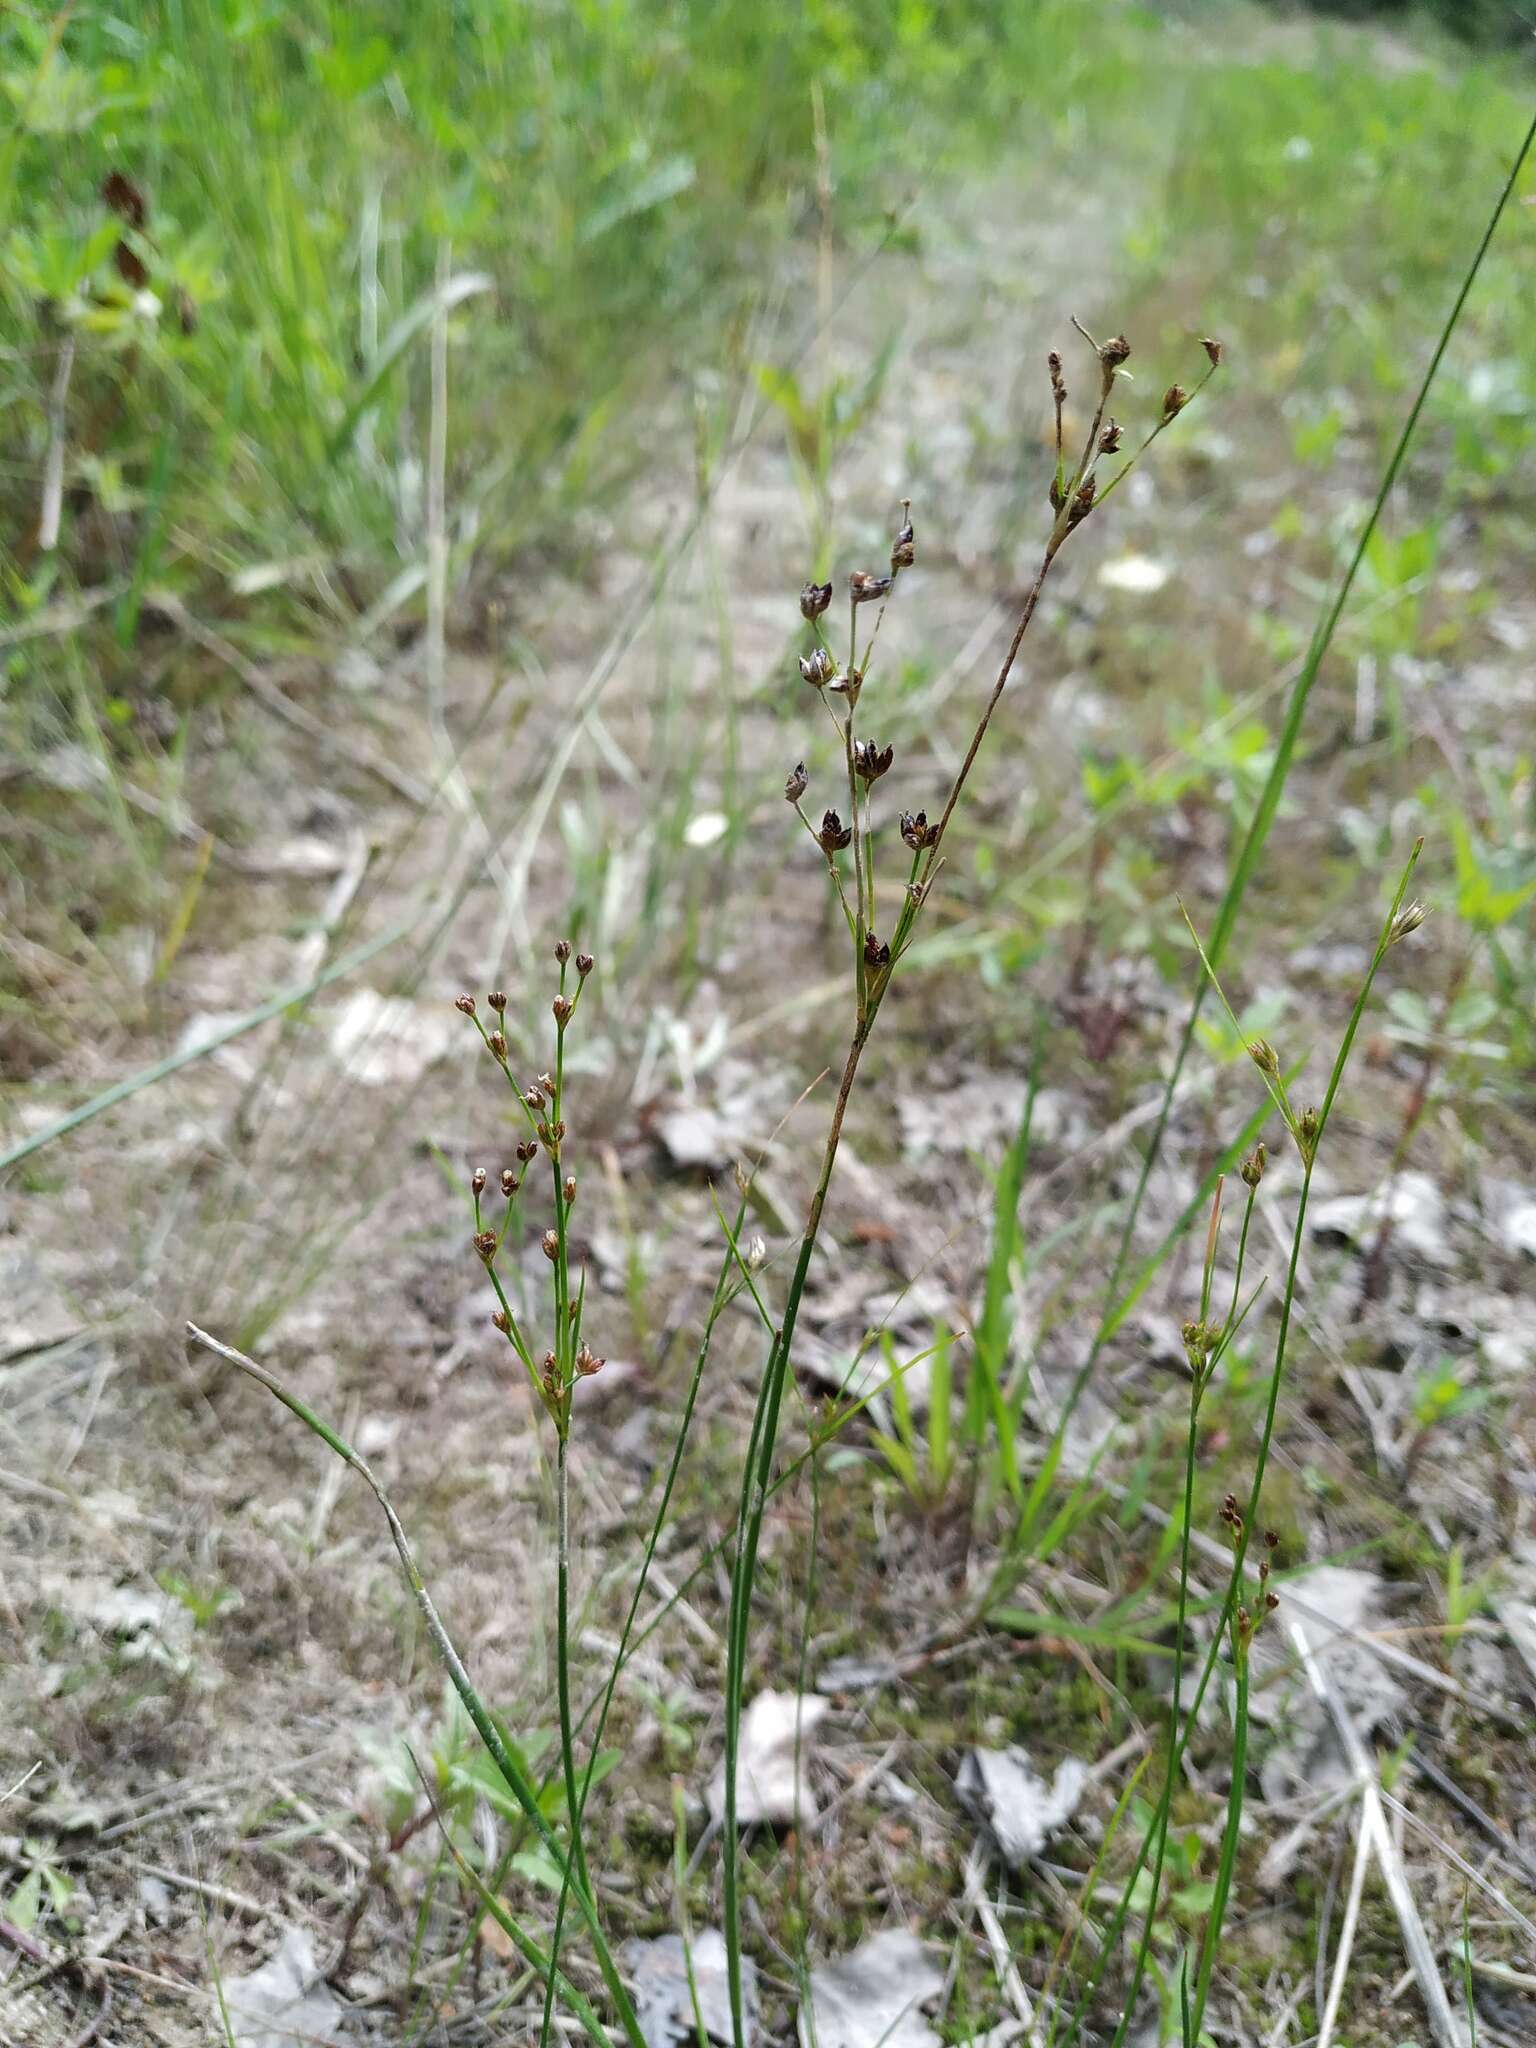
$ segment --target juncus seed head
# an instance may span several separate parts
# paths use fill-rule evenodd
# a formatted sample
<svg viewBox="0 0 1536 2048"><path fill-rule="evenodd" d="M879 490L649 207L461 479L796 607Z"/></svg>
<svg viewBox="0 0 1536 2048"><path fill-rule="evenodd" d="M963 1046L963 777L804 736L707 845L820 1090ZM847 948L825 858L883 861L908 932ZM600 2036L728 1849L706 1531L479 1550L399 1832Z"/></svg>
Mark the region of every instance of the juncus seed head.
<svg viewBox="0 0 1536 2048"><path fill-rule="evenodd" d="M1219 366L1223 359L1224 353L1224 346L1220 341L1210 337L1203 337L1201 345L1213 367Z"/></svg>
<svg viewBox="0 0 1536 2048"><path fill-rule="evenodd" d="M798 803L808 786L808 775L805 763L800 761L785 780L785 797L790 804Z"/></svg>
<svg viewBox="0 0 1536 2048"><path fill-rule="evenodd" d="M572 953L572 943L567 939L561 939L555 943L553 950L557 963L563 966L570 960Z"/></svg>
<svg viewBox="0 0 1536 2048"><path fill-rule="evenodd" d="M1162 417L1165 423L1175 417L1188 404L1188 393L1176 383L1169 387L1164 396Z"/></svg>
<svg viewBox="0 0 1536 2048"><path fill-rule="evenodd" d="M1262 1179L1267 1159L1266 1147L1261 1141L1255 1145L1242 1161L1241 1170L1241 1178L1250 1189L1257 1188Z"/></svg>
<svg viewBox="0 0 1536 2048"><path fill-rule="evenodd" d="M455 998L455 1008L467 1016L474 1016L476 1011L475 999L471 994L463 993Z"/></svg>
<svg viewBox="0 0 1536 2048"><path fill-rule="evenodd" d="M1310 1164L1316 1150L1320 1129L1320 1117L1315 1107L1307 1107L1297 1119L1296 1133L1297 1141L1304 1163Z"/></svg>
<svg viewBox="0 0 1536 2048"><path fill-rule="evenodd" d="M914 814L909 812L903 814L900 823L901 837L913 851L922 851L936 843L938 832L938 824L929 825L925 810Z"/></svg>
<svg viewBox="0 0 1536 2048"><path fill-rule="evenodd" d="M500 1185L503 1196L510 1200L517 1192L521 1183L510 1168L503 1168L500 1175Z"/></svg>
<svg viewBox="0 0 1536 2048"><path fill-rule="evenodd" d="M471 1185L473 1194L478 1197L484 1190L487 1179L486 1169L482 1168L476 1168L472 1176Z"/></svg>
<svg viewBox="0 0 1536 2048"><path fill-rule="evenodd" d="M503 1334L509 1334L510 1328L510 1320L506 1312L499 1309L491 1313L490 1319L494 1327Z"/></svg>
<svg viewBox="0 0 1536 2048"><path fill-rule="evenodd" d="M823 688L835 675L835 663L829 651L824 645L819 644L799 659L800 671L805 682L816 688Z"/></svg>
<svg viewBox="0 0 1536 2048"><path fill-rule="evenodd" d="M1100 360L1106 369L1117 369L1125 363L1132 351L1128 340L1123 336L1115 336L1103 343L1099 349Z"/></svg>
<svg viewBox="0 0 1536 2048"><path fill-rule="evenodd" d="M864 957L866 965L875 970L888 966L891 960L891 952L889 944L880 940L872 930L865 936Z"/></svg>
<svg viewBox="0 0 1536 2048"><path fill-rule="evenodd" d="M584 1377L590 1377L599 1372L606 1362L605 1358L598 1356L592 1352L589 1346L584 1342L578 1350L575 1361L577 1372Z"/></svg>
<svg viewBox="0 0 1536 2048"><path fill-rule="evenodd" d="M831 693L845 697L850 711L856 705L862 688L863 680L862 671L856 667L852 667L835 677L830 686Z"/></svg>
<svg viewBox="0 0 1536 2048"><path fill-rule="evenodd" d="M570 1019L574 1006L572 1000L562 995L557 995L552 1002L552 1013L558 1026L562 1026Z"/></svg>
<svg viewBox="0 0 1536 2048"><path fill-rule="evenodd" d="M900 569L912 566L915 560L915 534L910 518L910 500L902 500L903 522L893 542L890 559L893 577Z"/></svg>
<svg viewBox="0 0 1536 2048"><path fill-rule="evenodd" d="M1275 1048L1267 1040L1260 1038L1248 1043L1246 1048L1250 1057L1261 1072L1276 1078L1280 1071L1280 1060Z"/></svg>
<svg viewBox="0 0 1536 2048"><path fill-rule="evenodd" d="M854 746L853 755L856 774L867 783L871 783L888 772L894 759L893 747L888 745L882 750L874 741L857 741Z"/></svg>
<svg viewBox="0 0 1536 2048"><path fill-rule="evenodd" d="M803 617L810 622L824 614L831 602L834 587L830 581L820 584L811 581L804 586L800 598L800 607Z"/></svg>
<svg viewBox="0 0 1536 2048"><path fill-rule="evenodd" d="M1396 944L1422 925L1427 915L1427 910L1423 903L1415 899L1406 905L1393 920L1388 933L1388 945Z"/></svg>
<svg viewBox="0 0 1536 2048"><path fill-rule="evenodd" d="M487 1231L476 1234L473 1240L474 1248L484 1263L489 1265L494 1257L498 1246L498 1241L494 1232Z"/></svg>
<svg viewBox="0 0 1536 2048"><path fill-rule="evenodd" d="M864 571L855 571L849 577L849 592L852 603L857 605L880 598L887 594L891 586L891 576L880 577Z"/></svg>
<svg viewBox="0 0 1536 2048"><path fill-rule="evenodd" d="M1123 430L1117 421L1111 418L1106 423L1101 432L1098 444L1100 453L1111 454L1119 450L1123 437Z"/></svg>
<svg viewBox="0 0 1536 2048"><path fill-rule="evenodd" d="M544 1232L541 1242L541 1247L546 1257L553 1262L559 1257L560 1241L557 1231L552 1228Z"/></svg>
<svg viewBox="0 0 1536 2048"><path fill-rule="evenodd" d="M579 978L584 981L594 969L595 965L594 957L590 953L580 952L575 956L575 965Z"/></svg>
<svg viewBox="0 0 1536 2048"><path fill-rule="evenodd" d="M577 1183L574 1175L567 1175L562 1186L562 1193L565 1204L568 1208L575 1200L577 1189Z"/></svg>
<svg viewBox="0 0 1536 2048"><path fill-rule="evenodd" d="M844 827L836 810L828 809L824 814L818 836L822 848L828 855L845 848L851 843L852 835L851 829Z"/></svg>
<svg viewBox="0 0 1536 2048"><path fill-rule="evenodd" d="M531 1140L525 1140L519 1142L516 1148L516 1155L520 1163L525 1164L534 1157L537 1151L537 1144Z"/></svg>
<svg viewBox="0 0 1536 2048"><path fill-rule="evenodd" d="M496 1030L489 1033L487 1042L489 1049L498 1062L505 1066L507 1056L507 1046L506 1041L501 1031Z"/></svg>
<svg viewBox="0 0 1536 2048"><path fill-rule="evenodd" d="M504 1013L507 1005L507 997L504 991L498 989L488 993L487 1001L490 1008L499 1015Z"/></svg>

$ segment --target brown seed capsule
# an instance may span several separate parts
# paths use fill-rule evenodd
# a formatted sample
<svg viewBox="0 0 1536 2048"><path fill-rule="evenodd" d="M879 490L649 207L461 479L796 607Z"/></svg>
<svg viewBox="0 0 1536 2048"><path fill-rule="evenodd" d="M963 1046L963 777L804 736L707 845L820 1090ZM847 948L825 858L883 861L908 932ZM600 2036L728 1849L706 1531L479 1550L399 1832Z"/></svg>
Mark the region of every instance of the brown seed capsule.
<svg viewBox="0 0 1536 2048"><path fill-rule="evenodd" d="M1100 346L1099 353L1101 362L1107 369L1118 369L1128 358L1132 351L1128 340L1123 336L1114 336Z"/></svg>
<svg viewBox="0 0 1536 2048"><path fill-rule="evenodd" d="M1243 1182L1250 1188L1255 1188L1261 1183L1267 1160L1266 1146L1260 1141L1243 1159L1240 1171Z"/></svg>
<svg viewBox="0 0 1536 2048"><path fill-rule="evenodd" d="M820 585L810 581L804 586L800 598L800 607L803 617L812 622L827 610L831 602L834 585L829 581Z"/></svg>
<svg viewBox="0 0 1536 2048"><path fill-rule="evenodd" d="M1202 337L1201 345L1213 367L1219 366L1223 359L1224 353L1224 345L1219 341L1210 337Z"/></svg>
<svg viewBox="0 0 1536 2048"><path fill-rule="evenodd" d="M500 1185L503 1196L510 1200L518 1192L520 1181L510 1168L503 1168L500 1175Z"/></svg>
<svg viewBox="0 0 1536 2048"><path fill-rule="evenodd" d="M882 750L874 741L856 741L853 750L854 769L858 776L867 783L871 783L888 772L894 759L893 747L888 745Z"/></svg>
<svg viewBox="0 0 1536 2048"><path fill-rule="evenodd" d="M925 811L920 810L915 814L909 812L902 815L900 822L901 837L913 851L923 851L937 843L939 828L937 823L929 825Z"/></svg>
<svg viewBox="0 0 1536 2048"><path fill-rule="evenodd" d="M494 1327L504 1335L509 1334L510 1330L510 1320L506 1312L499 1309L491 1313L490 1319Z"/></svg>
<svg viewBox="0 0 1536 2048"><path fill-rule="evenodd" d="M1260 1071L1273 1077L1278 1076L1280 1069L1279 1057L1275 1049L1268 1041L1261 1038L1249 1043L1246 1048L1250 1057Z"/></svg>
<svg viewBox="0 0 1536 2048"><path fill-rule="evenodd" d="M851 711L857 704L863 681L862 672L856 667L852 667L836 676L830 686L831 693L844 697Z"/></svg>
<svg viewBox="0 0 1536 2048"><path fill-rule="evenodd" d="M525 1103L530 1110L537 1111L544 1106L545 1098L540 1084L536 1082L530 1085L523 1098Z"/></svg>
<svg viewBox="0 0 1536 2048"><path fill-rule="evenodd" d="M836 671L833 658L826 646L818 644L814 649L799 658L799 665L803 680L812 687L821 688L831 681Z"/></svg>
<svg viewBox="0 0 1536 2048"><path fill-rule="evenodd" d="M580 952L575 957L575 965L579 977L584 981L595 968L595 959L590 953Z"/></svg>
<svg viewBox="0 0 1536 2048"><path fill-rule="evenodd" d="M489 1049L498 1062L505 1065L507 1057L507 1043L501 1031L497 1030L490 1033L487 1041Z"/></svg>
<svg viewBox="0 0 1536 2048"><path fill-rule="evenodd" d="M1111 454L1118 451L1122 443L1123 431L1118 422L1111 418L1106 423L1100 435L1098 445L1100 453Z"/></svg>
<svg viewBox="0 0 1536 2048"><path fill-rule="evenodd" d="M562 1189L563 1199L568 1209L575 1199L577 1190L576 1178L572 1175L568 1175L563 1182Z"/></svg>
<svg viewBox="0 0 1536 2048"><path fill-rule="evenodd" d="M1063 365L1060 353L1053 349L1048 352L1047 361L1053 395L1059 401L1064 401L1067 395L1062 374Z"/></svg>
<svg viewBox="0 0 1536 2048"><path fill-rule="evenodd" d="M902 500L903 522L893 542L890 559L893 577L900 569L912 566L915 560L915 534L910 518L910 500Z"/></svg>
<svg viewBox="0 0 1536 2048"><path fill-rule="evenodd" d="M483 1192L487 1179L485 1168L476 1168L472 1176L471 1185L473 1194L477 1197Z"/></svg>
<svg viewBox="0 0 1536 2048"><path fill-rule="evenodd" d="M531 1140L525 1140L518 1143L516 1150L516 1155L520 1163L525 1164L534 1157L537 1151L537 1144Z"/></svg>
<svg viewBox="0 0 1536 2048"><path fill-rule="evenodd" d="M857 605L880 598L887 594L891 586L891 576L880 577L863 571L855 571L849 577L849 592L852 603Z"/></svg>
<svg viewBox="0 0 1536 2048"><path fill-rule="evenodd" d="M605 1358L595 1355L584 1341L578 1350L575 1361L577 1372L584 1377L590 1377L600 1371L606 1362Z"/></svg>
<svg viewBox="0 0 1536 2048"><path fill-rule="evenodd" d="M1092 510L1096 499L1096 478L1091 473L1081 484L1073 497L1068 517L1069 528L1074 528L1086 518Z"/></svg>
<svg viewBox="0 0 1536 2048"><path fill-rule="evenodd" d="M864 949L864 959L867 966L877 970L890 965L891 953L889 944L880 940L874 932L870 931L866 937Z"/></svg>
<svg viewBox="0 0 1536 2048"><path fill-rule="evenodd" d="M798 803L808 786L808 775L805 763L800 761L785 780L785 799L792 804Z"/></svg>
<svg viewBox="0 0 1536 2048"><path fill-rule="evenodd" d="M492 1010L499 1014L504 1013L507 1003L506 993L498 989L489 993L487 997L488 1004Z"/></svg>
<svg viewBox="0 0 1536 2048"><path fill-rule="evenodd" d="M551 1007L557 1026L563 1027L568 1021L574 1009L572 1000L562 995L557 995L553 1000Z"/></svg>
<svg viewBox="0 0 1536 2048"><path fill-rule="evenodd" d="M455 1008L467 1016L475 1016L476 1006L474 997L466 992L455 998Z"/></svg>
<svg viewBox="0 0 1536 2048"><path fill-rule="evenodd" d="M553 1262L559 1257L560 1241L557 1231L552 1228L545 1232L541 1240L541 1247L546 1257Z"/></svg>
<svg viewBox="0 0 1536 2048"><path fill-rule="evenodd" d="M836 810L828 809L824 814L818 837L821 846L828 855L846 848L851 843L852 831L844 827Z"/></svg>
<svg viewBox="0 0 1536 2048"><path fill-rule="evenodd" d="M556 962L563 966L569 962L573 950L571 942L567 939L561 939L555 943L553 950Z"/></svg>
<svg viewBox="0 0 1536 2048"><path fill-rule="evenodd" d="M1266 1594L1265 1605L1268 1611L1275 1611L1280 1604L1280 1596L1271 1591Z"/></svg>
<svg viewBox="0 0 1536 2048"><path fill-rule="evenodd" d="M1164 394L1162 416L1165 423L1175 417L1188 404L1188 394L1179 384L1172 384Z"/></svg>
<svg viewBox="0 0 1536 2048"><path fill-rule="evenodd" d="M494 1232L486 1231L476 1235L473 1240L474 1248L484 1263L489 1265L497 1252L498 1241Z"/></svg>

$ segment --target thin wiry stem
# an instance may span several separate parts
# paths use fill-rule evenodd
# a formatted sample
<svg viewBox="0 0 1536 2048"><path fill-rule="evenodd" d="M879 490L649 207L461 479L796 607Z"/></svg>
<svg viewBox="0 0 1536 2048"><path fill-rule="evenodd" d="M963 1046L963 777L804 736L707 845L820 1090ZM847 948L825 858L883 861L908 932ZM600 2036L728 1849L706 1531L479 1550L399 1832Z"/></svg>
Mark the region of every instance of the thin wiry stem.
<svg viewBox="0 0 1536 2048"><path fill-rule="evenodd" d="M1207 942L1211 962L1219 967L1281 802L1297 746L1308 699L1418 427L1428 396L1487 254L1536 139L1536 119L1533 115L1450 307L1337 590L1320 619L1288 701L1271 766ZM1113 1259L1105 1296L1107 1316L1115 1299L1182 1075L1192 1047L1207 988L1202 978L1191 1003Z"/></svg>
<svg viewBox="0 0 1536 2048"><path fill-rule="evenodd" d="M1309 1157L1305 1156L1267 1400L1253 1476L1228 1583L1194 1697L1175 1742L1169 1765L1170 1775L1180 1769L1237 1604L1249 1542L1258 1517L1283 1384L1313 1175L1320 1145L1379 967L1392 940L1393 928L1422 849L1421 839L1410 854L1335 1057ZM1154 1845L1154 1829L1149 1828L1106 1931L1098 1962L1072 2015L1067 2043L1076 2042L1100 1978L1129 1915L1135 1884ZM1141 1942L1111 2048L1121 2048L1131 2021L1150 1951L1149 1933ZM1149 1927L1155 1895L1148 1913Z"/></svg>
<svg viewBox="0 0 1536 2048"><path fill-rule="evenodd" d="M436 1610L399 1517L381 1483L361 1455L276 1376L254 1360L189 1322L186 1327L190 1340L220 1356L263 1386L366 1482L382 1509L404 1574L429 1635L472 1722L494 1763L561 1874L571 1871L571 1859L563 1852L539 1805L537 1791L508 1748L471 1679ZM604 1933L589 1886L578 1878L572 1887L614 2009L631 2048L647 2048L633 2006Z"/></svg>

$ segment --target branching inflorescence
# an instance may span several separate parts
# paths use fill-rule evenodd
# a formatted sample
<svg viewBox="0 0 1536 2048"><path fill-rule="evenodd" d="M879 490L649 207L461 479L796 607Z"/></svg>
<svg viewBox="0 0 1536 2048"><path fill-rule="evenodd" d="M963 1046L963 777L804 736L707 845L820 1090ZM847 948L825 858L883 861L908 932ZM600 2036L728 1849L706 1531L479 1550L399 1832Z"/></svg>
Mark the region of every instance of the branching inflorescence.
<svg viewBox="0 0 1536 2048"><path fill-rule="evenodd" d="M867 694L885 611L902 573L915 564L917 543L908 500L891 547L887 574L856 570L848 578L849 627L846 657L840 661L823 626L834 596L831 583L808 582L799 605L813 637L799 663L801 675L821 696L842 743L848 817L829 805L817 826L804 806L810 779L803 761L788 776L784 792L825 861L851 944L855 1020L781 1323L774 1334L760 1387L742 1482L729 1620L725 1724L724 1927L734 2035L743 2040L736 1784L751 1600L763 1515L772 1482L779 1417L799 1310L858 1068L892 977L908 949L943 866L943 842L1037 609L1047 577L1068 539L1098 513L1151 446L1199 394L1222 362L1221 343L1204 339L1205 371L1192 390L1169 386L1156 419L1133 452L1121 458L1126 433L1109 409L1132 349L1122 335L1100 343L1078 326L1096 362L1097 390L1093 417L1075 460L1065 444L1066 380L1060 355L1053 350L1047 360L1055 424L1055 462L1049 490L1052 524L1004 657L957 771L933 823L925 811L903 814L898 829L912 859L886 936L877 867L874 786L892 766L892 750L860 729L859 709ZM860 647L860 619L871 604L877 607L867 638Z"/></svg>

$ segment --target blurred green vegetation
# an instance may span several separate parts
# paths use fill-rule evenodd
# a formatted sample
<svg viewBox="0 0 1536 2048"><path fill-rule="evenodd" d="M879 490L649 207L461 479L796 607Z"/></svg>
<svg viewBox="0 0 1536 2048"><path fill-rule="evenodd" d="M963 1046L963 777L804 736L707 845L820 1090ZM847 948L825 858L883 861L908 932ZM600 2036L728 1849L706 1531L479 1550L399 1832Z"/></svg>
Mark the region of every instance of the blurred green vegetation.
<svg viewBox="0 0 1536 2048"><path fill-rule="evenodd" d="M1321 9L1347 20L1380 22L1415 32L1429 22L1469 41L1514 44L1531 42L1531 24L1527 11L1514 0L1316 0Z"/></svg>
<svg viewBox="0 0 1536 2048"><path fill-rule="evenodd" d="M293 6L253 0L165 0L165 5L7 10L0 24L0 293L6 343L0 358L0 588L14 617L81 590L113 590L107 652L131 648L147 588L219 595L222 610L270 596L335 623L417 598L422 579L428 327L440 288L473 334L453 365L453 543L487 561L557 537L564 517L646 459L644 397L681 368L697 376L731 359L750 311L792 276L785 248L818 217L817 120L825 131L840 236L871 241L892 229L921 185L1007 150L1012 175L1070 176L1107 152L1129 166L1172 150L1172 177L1132 232L1141 275L1198 281L1207 319L1262 343L1279 379L1367 377L1396 390L1518 123L1514 72L1483 65L1365 68L1358 50L1263 56L1264 14L1208 1L1175 15L1117 0L1085 12L1071 0L808 2L790 19L728 0L590 0L581 5ZM1503 309L1461 465L1497 480L1527 445L1530 342L1510 290ZM50 451L60 458L57 541L45 530Z"/></svg>
<svg viewBox="0 0 1536 2048"><path fill-rule="evenodd" d="M0 485L0 541L8 610L39 607L63 584L288 589L322 610L356 615L420 558L427 404L425 336L439 284L475 327L453 370L456 540L490 557L549 536L563 506L587 500L615 468L644 458L635 402L678 360L664 345L685 335L688 367L720 361L743 314L774 278L784 242L815 211L817 103L834 155L841 231L880 230L937 164L1028 111L1034 121L1129 87L1131 46L1075 34L1071 0L1036 0L1012 9L906 0L812 0L793 16L710 0L590 0L574 5L291 6L252 0L166 0L160 5L7 10L0 24L0 92L10 132L0 151L0 294L7 336L0 399L9 456ZM57 547L39 547L37 531L54 412L64 420L65 492ZM136 604L117 609L118 640L131 640ZM1116 1L1102 11L1133 26L1139 12ZM63 393L59 367L66 338L76 344Z"/></svg>

